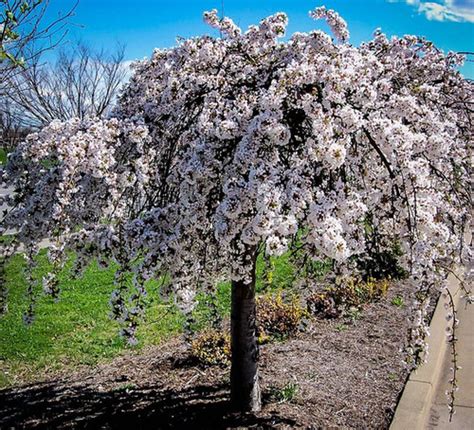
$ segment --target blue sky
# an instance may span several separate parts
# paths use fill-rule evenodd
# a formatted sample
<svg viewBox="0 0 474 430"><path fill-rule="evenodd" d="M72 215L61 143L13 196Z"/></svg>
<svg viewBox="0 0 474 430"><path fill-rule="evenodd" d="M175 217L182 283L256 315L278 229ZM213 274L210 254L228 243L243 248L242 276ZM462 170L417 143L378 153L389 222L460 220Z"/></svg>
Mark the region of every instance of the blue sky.
<svg viewBox="0 0 474 430"><path fill-rule="evenodd" d="M318 0L224 0L225 15L230 17L244 29L265 17L279 11L285 11L289 17L289 35L295 31L308 31L318 28L325 28L325 24L311 20L307 11L323 4L338 11L347 20L351 36L351 43L356 45L371 38L374 29L379 27L389 35L417 34L425 36L443 50L474 51L474 0ZM79 39L95 47L111 48L118 42L126 45L126 60L132 60L150 56L153 48L173 47L177 36L185 37L215 33L202 22L202 12L213 8L222 9L222 0L191 0L171 1L149 0L80 0L73 18L68 40ZM51 0L48 13L50 20L74 4L76 0ZM474 62L469 62L462 70L466 76L474 79Z"/></svg>

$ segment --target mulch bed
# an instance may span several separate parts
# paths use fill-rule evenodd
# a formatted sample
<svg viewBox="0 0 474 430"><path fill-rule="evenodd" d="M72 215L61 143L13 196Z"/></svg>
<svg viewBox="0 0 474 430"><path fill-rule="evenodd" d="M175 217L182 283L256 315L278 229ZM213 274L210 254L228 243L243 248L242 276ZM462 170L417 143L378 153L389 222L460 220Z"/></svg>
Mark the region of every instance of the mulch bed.
<svg viewBox="0 0 474 430"><path fill-rule="evenodd" d="M264 406L259 414L238 415L229 410L229 369L218 367L201 368L190 362L186 348L180 339L174 339L158 347L149 348L139 353L128 353L98 367L83 367L73 373L44 376L42 382L20 386L0 391L0 428L14 428L57 429L68 428L113 429L118 428L145 429L216 429L239 428L266 429L384 429L389 427L398 399L408 375L403 363L404 356L401 350L407 338L409 308L392 306L391 298L402 295L406 304L412 303L406 289L400 285L390 288L387 297L376 303L366 305L359 319L312 320L306 330L288 341L265 345L261 349L260 372ZM278 402L272 394L290 383L297 389L293 398Z"/></svg>

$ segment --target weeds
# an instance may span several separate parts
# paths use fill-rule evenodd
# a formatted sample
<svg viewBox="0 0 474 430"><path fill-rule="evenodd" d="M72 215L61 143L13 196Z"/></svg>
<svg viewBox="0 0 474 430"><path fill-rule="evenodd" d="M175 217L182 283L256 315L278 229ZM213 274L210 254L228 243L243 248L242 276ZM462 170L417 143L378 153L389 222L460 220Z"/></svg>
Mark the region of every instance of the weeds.
<svg viewBox="0 0 474 430"><path fill-rule="evenodd" d="M376 301L386 296L389 286L389 279L380 280L370 279L366 281L359 280L352 277L344 277L336 280L336 286L331 286L324 288L322 292L313 292L307 299L307 309L310 314L317 315L326 318L336 318L344 314L350 316L353 321L360 317L360 309L364 304Z"/></svg>
<svg viewBox="0 0 474 430"><path fill-rule="evenodd" d="M402 308L404 305L404 301L403 297L399 296L395 296L391 301L391 304L397 307Z"/></svg>
<svg viewBox="0 0 474 430"><path fill-rule="evenodd" d="M335 329L339 332L340 332L344 331L348 329L348 326L346 324L342 323L337 325L336 325Z"/></svg>
<svg viewBox="0 0 474 430"><path fill-rule="evenodd" d="M388 374L388 378L390 381L394 381L398 379L398 374L391 372Z"/></svg>
<svg viewBox="0 0 474 430"><path fill-rule="evenodd" d="M358 320L361 318L362 314L361 310L355 307L350 307L352 308L349 308L345 315L349 318L352 324L353 324Z"/></svg>
<svg viewBox="0 0 474 430"><path fill-rule="evenodd" d="M274 386L270 387L270 399L278 403L285 403L294 401L298 392L298 384L294 382L290 382L283 386L279 388Z"/></svg>
<svg viewBox="0 0 474 430"><path fill-rule="evenodd" d="M118 393L123 392L127 393L137 388L135 384L131 383L125 383L114 388L112 391Z"/></svg>

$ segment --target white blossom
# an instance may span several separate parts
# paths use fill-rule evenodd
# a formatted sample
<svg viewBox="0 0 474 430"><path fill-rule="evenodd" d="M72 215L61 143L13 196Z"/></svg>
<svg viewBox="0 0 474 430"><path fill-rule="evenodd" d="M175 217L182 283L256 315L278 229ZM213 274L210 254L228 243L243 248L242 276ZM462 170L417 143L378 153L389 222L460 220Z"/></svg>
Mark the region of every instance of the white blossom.
<svg viewBox="0 0 474 430"><path fill-rule="evenodd" d="M2 221L2 228L18 229L18 240L30 249L44 238L54 238L63 248L76 251L79 267L94 257L104 264L113 260L135 272L134 301L126 302L120 294L112 296L118 314L133 337L135 327L132 316L140 314L144 279L162 275L171 281L161 289L162 293L174 292L185 308L189 308L198 288L205 288L221 279L249 280L253 266L249 258L261 244L269 255L279 255L298 243L299 251L314 260L333 259L338 270L348 270L353 255L365 253L375 238L383 251L398 243L402 254L399 261L419 289L441 284L450 268L473 259L463 240L464 228L470 223L469 167L472 145L472 114L473 84L457 73L458 55L444 54L428 41L414 36L388 38L380 32L359 47L334 42L324 32L296 33L286 41L279 40L286 30L287 15L278 13L243 32L228 18L219 19L215 10L205 14L205 21L222 33L222 39L205 36L181 41L175 48L155 51L151 59L135 63L135 71L111 118L58 121L27 137L10 158L1 180L19 191L5 203L13 208ZM310 16L326 19L336 38L344 43L349 37L346 22L334 11L318 7ZM416 352L427 332L425 303L419 302L413 326ZM46 277L45 288L49 291L55 286ZM119 290L125 284L119 275L116 285ZM13 252L3 244L2 254Z"/></svg>

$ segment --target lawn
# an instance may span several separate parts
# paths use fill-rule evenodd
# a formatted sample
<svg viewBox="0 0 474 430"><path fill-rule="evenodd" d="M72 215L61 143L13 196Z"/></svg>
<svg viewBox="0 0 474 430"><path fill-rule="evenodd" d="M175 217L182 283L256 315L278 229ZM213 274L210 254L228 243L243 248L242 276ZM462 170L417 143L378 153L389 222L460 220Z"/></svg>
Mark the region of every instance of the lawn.
<svg viewBox="0 0 474 430"><path fill-rule="evenodd" d="M12 293L10 312L0 323L0 350L4 360L3 388L13 384L21 385L0 391L0 427L25 428L39 423L48 428L76 428L79 422L88 428L123 427L153 428L165 423L168 428L225 428L270 427L268 423L286 423L288 428L310 428L316 423L322 428L388 428L408 373L403 348L406 344L411 308L403 304L413 301L413 292L401 281L392 284L386 294L375 301L365 303L363 309L335 318L316 317L305 320L306 329L291 337L261 344L259 369L262 391L266 399L262 410L249 422L227 410L229 366L195 366L180 340L162 341L182 331L183 316L157 299L157 282L149 284L148 322L141 326L137 351L126 352L129 348L117 334L118 325L107 317L109 295L112 290L113 269L101 270L95 264L91 265L80 280L72 280L63 272L61 301L55 303L43 296L38 302L37 319L30 328L23 325L22 314L27 305L25 298L24 261L16 255L8 264L8 282ZM258 263L258 289L272 291L290 286L295 275L287 255L273 261L272 276L264 272L262 258ZM230 288L228 283L221 283L215 302L221 315L229 313ZM202 326L212 318L202 300L194 315L198 326ZM64 372L52 375L42 383L25 386L19 383L41 381L49 368L64 368ZM37 278L47 271L48 265L43 253L38 262Z"/></svg>
<svg viewBox="0 0 474 430"><path fill-rule="evenodd" d="M6 164L7 158L7 152L2 148L0 148L0 165L2 165Z"/></svg>
<svg viewBox="0 0 474 430"><path fill-rule="evenodd" d="M7 287L9 291L7 314L0 318L0 388L16 382L34 380L41 371L55 370L80 364L95 364L113 357L130 348L118 334L119 324L109 318L109 299L113 288L114 267L102 269L94 263L87 268L80 279L72 279L69 273L70 262L60 274L61 294L58 302L41 293L40 281L50 268L45 251L41 252L34 273L34 279L38 281L35 320L29 327L23 321L23 315L29 303L26 296L25 261L21 255L15 255L6 264ZM182 332L185 318L174 305L163 302L158 295L158 281L148 283L148 303L145 322L139 328L137 349L158 344L165 339ZM293 281L293 269L287 255L271 261L271 277L265 269L264 259L259 257L257 291L274 290L288 287ZM220 283L218 287L215 302L220 316L230 315L230 283ZM209 323L211 309L205 304L210 300L201 294L199 304L194 312L195 328L200 329Z"/></svg>

